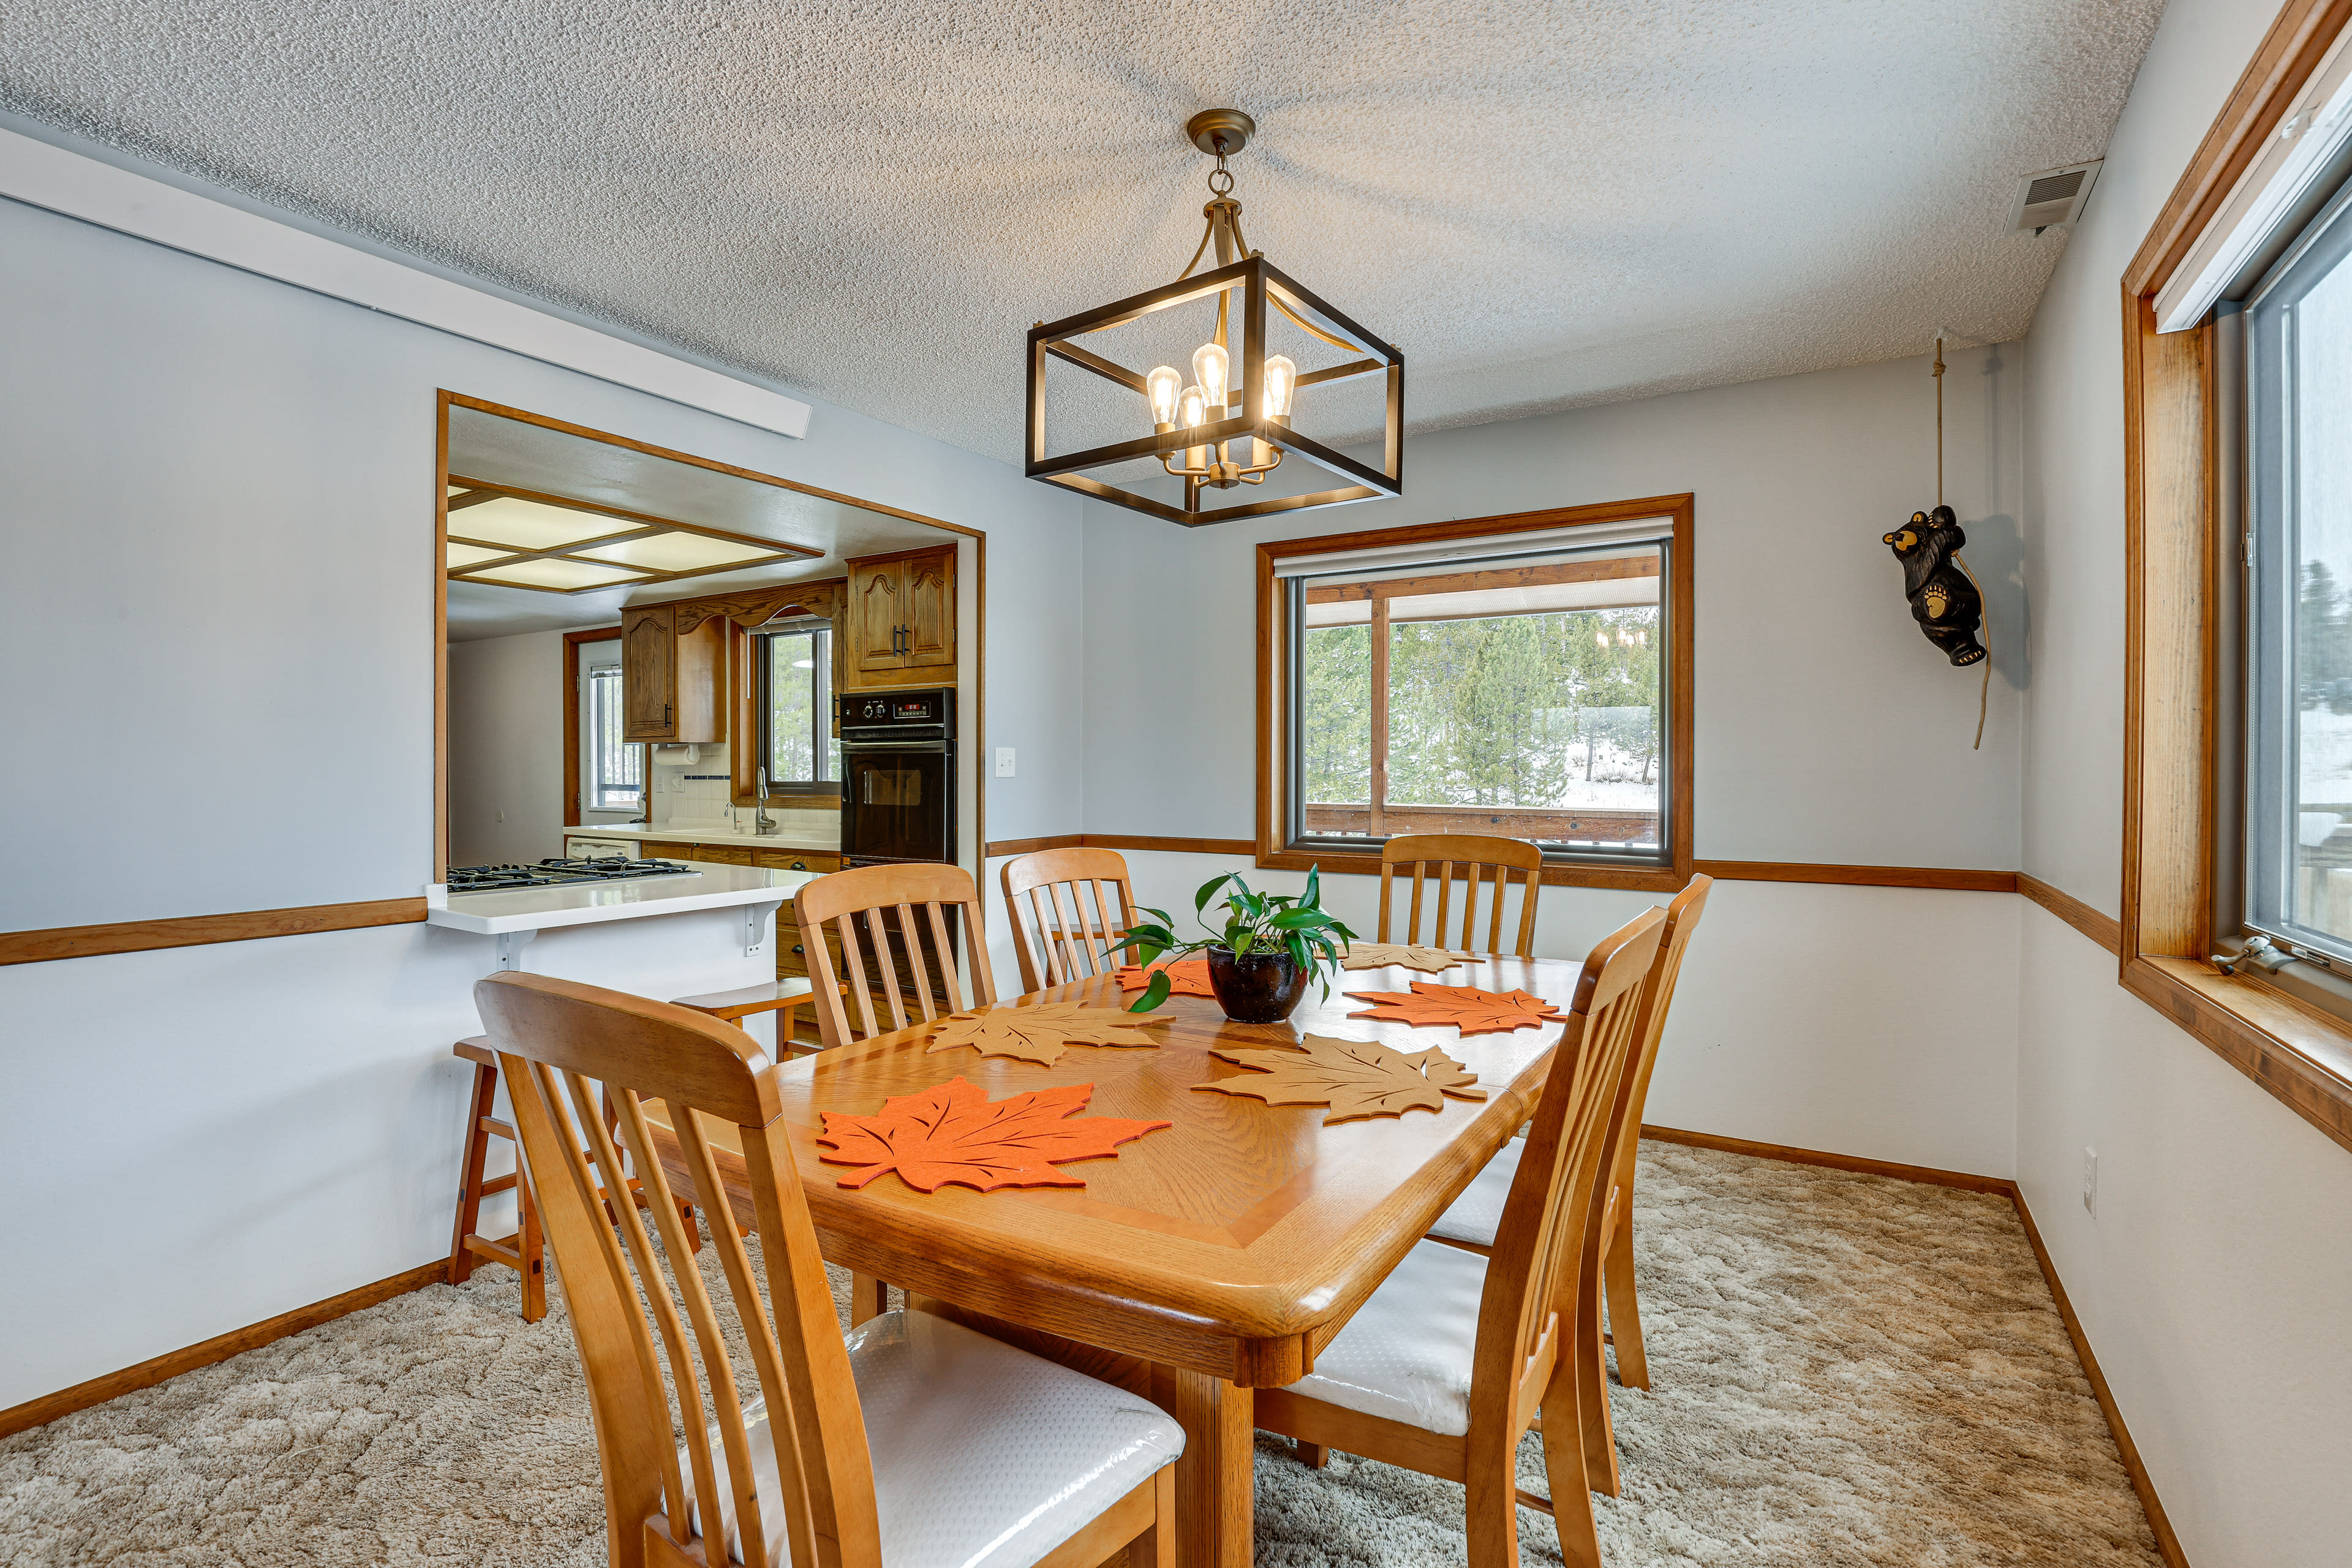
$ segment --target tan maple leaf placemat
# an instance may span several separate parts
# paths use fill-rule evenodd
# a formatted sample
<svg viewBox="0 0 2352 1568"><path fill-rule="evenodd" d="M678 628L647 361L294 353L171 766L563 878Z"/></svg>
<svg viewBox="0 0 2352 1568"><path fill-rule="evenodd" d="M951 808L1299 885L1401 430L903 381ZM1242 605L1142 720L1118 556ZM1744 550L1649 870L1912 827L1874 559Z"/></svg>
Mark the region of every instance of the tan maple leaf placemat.
<svg viewBox="0 0 2352 1568"><path fill-rule="evenodd" d="M1410 943L1355 942L1349 944L1342 961L1343 969L1359 970L1394 966L1410 968L1435 974L1481 959L1485 955Z"/></svg>
<svg viewBox="0 0 2352 1568"><path fill-rule="evenodd" d="M1412 1026L1455 1026L1464 1036L1517 1030L1559 1021L1567 1016L1543 999L1519 990L1498 994L1474 987L1452 987L1413 981L1408 993L1344 993L1350 997L1373 1003L1372 1008L1348 1016L1403 1023Z"/></svg>
<svg viewBox="0 0 2352 1568"><path fill-rule="evenodd" d="M1070 1044L1129 1047L1153 1047L1160 1043L1137 1026L1166 1021L1158 1017L1074 1003L1055 1003L1025 1007L1000 1006L950 1016L929 1047L929 1053L971 1047L985 1056L1014 1058L1051 1067Z"/></svg>
<svg viewBox="0 0 2352 1568"><path fill-rule="evenodd" d="M1328 1105L1325 1123L1378 1116L1400 1116L1407 1109L1441 1110L1445 1093L1470 1100L1485 1099L1486 1091L1471 1088L1475 1077L1437 1049L1401 1054L1377 1043L1306 1034L1297 1048L1255 1049L1211 1046L1212 1055L1255 1071L1194 1085L1192 1089L1260 1099L1273 1105Z"/></svg>
<svg viewBox="0 0 2352 1568"><path fill-rule="evenodd" d="M1171 994L1213 996L1214 993L1209 976L1208 962L1205 958L1157 963L1148 966L1124 965L1117 971L1116 978L1122 990L1136 991L1147 987L1154 973L1165 969L1171 980Z"/></svg>
<svg viewBox="0 0 2352 1568"><path fill-rule="evenodd" d="M929 1194L943 1184L963 1184L986 1193L1002 1187L1085 1186L1085 1179L1055 1168L1062 1163L1113 1156L1118 1145L1172 1123L1108 1117L1072 1118L1089 1102L1094 1084L1080 1084L1023 1093L992 1103L983 1090L960 1077L915 1094L889 1098L875 1116L824 1111L819 1157L824 1163L862 1167L840 1178L838 1185L855 1190L893 1171L910 1187Z"/></svg>

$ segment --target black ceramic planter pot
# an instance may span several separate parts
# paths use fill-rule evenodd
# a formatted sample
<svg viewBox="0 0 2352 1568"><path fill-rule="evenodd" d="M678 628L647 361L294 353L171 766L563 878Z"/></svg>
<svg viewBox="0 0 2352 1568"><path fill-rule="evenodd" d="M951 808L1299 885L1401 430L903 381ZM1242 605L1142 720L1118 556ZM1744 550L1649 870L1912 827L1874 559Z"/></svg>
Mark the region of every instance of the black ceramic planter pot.
<svg viewBox="0 0 2352 1568"><path fill-rule="evenodd" d="M1227 1018L1243 1023L1275 1023L1286 1020L1297 1005L1313 976L1286 952L1259 953L1239 956L1223 948L1211 948L1207 955L1211 985Z"/></svg>

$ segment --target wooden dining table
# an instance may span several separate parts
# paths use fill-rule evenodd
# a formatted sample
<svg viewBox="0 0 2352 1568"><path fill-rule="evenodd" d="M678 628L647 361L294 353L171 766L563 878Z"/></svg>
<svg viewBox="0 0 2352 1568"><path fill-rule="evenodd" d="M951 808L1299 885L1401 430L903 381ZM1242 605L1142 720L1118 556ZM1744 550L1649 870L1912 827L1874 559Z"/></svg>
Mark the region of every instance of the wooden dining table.
<svg viewBox="0 0 2352 1568"><path fill-rule="evenodd" d="M1500 956L1434 975L1394 968L1340 973L1328 998L1310 992L1286 1024L1234 1024L1211 998L1178 995L1138 1023L1160 1044L1145 1048L1071 1045L1053 1066L929 1046L938 1026L917 1026L785 1064L781 1100L807 1199L827 1260L905 1289L910 1305L963 1320L1149 1397L1182 1424L1187 1446L1178 1467L1177 1560L1187 1568L1249 1568L1253 1552L1253 1391L1297 1382L1356 1310L1530 1112L1562 1024L1479 1036L1349 1016L1370 1006L1342 991L1405 992L1412 980L1535 994L1568 1012L1581 967L1577 963ZM1060 1167L1084 1187L917 1191L891 1173L851 1191L818 1144L824 1112L877 1113L885 1101L961 1077L996 1100L1029 1090L1091 1083L1088 1114L1171 1122L1101 1157ZM1486 1099L1326 1125L1323 1106L1279 1106L1194 1086L1256 1074L1211 1055L1209 1047L1277 1048L1308 1033L1385 1043L1406 1052L1438 1047L1474 1073ZM1118 1007L1133 998L1106 975L999 1003L1000 1007L1073 1001Z"/></svg>

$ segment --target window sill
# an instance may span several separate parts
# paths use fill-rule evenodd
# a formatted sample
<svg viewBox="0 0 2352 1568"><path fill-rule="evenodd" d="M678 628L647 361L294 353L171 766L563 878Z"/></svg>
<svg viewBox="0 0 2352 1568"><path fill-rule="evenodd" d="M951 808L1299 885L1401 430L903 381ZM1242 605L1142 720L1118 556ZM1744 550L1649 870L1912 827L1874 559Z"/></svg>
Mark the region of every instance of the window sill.
<svg viewBox="0 0 2352 1568"><path fill-rule="evenodd" d="M2225 973L2200 960L2144 955L2124 964L2123 986L2193 1035L2347 1150L2352 1150L2352 1026L2254 979Z"/></svg>
<svg viewBox="0 0 2352 1568"><path fill-rule="evenodd" d="M1630 867L1565 863L1546 865L1541 873L1541 885L1649 892L1677 892L1689 881L1689 869L1663 866ZM1323 873L1378 875L1381 863L1378 850L1307 850L1291 847L1271 852L1262 850L1255 857L1257 867L1303 871L1315 868Z"/></svg>

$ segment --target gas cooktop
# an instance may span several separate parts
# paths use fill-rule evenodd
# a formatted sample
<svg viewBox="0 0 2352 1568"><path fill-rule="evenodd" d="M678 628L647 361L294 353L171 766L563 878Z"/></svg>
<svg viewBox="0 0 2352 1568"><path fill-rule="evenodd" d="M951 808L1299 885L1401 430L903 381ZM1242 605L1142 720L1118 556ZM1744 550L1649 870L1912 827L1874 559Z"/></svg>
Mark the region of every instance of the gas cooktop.
<svg viewBox="0 0 2352 1568"><path fill-rule="evenodd" d="M618 881L696 873L698 868L686 863L667 860L608 858L546 858L530 865L492 865L449 868L447 885L452 893L494 891L572 884Z"/></svg>

